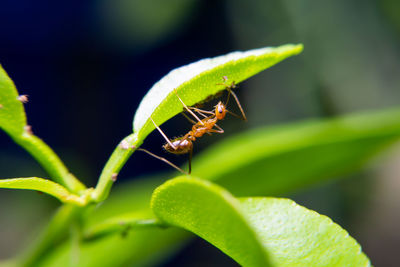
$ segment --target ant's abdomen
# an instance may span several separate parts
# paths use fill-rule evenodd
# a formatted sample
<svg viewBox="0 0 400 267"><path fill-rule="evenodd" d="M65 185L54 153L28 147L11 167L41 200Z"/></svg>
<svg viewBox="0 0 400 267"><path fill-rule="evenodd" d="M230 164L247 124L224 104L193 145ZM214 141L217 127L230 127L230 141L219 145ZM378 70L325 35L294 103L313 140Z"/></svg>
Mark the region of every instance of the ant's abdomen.
<svg viewBox="0 0 400 267"><path fill-rule="evenodd" d="M172 141L173 148L169 143L166 143L163 147L166 151L175 154L184 154L189 153L189 152L192 148L193 144L191 140L179 138Z"/></svg>

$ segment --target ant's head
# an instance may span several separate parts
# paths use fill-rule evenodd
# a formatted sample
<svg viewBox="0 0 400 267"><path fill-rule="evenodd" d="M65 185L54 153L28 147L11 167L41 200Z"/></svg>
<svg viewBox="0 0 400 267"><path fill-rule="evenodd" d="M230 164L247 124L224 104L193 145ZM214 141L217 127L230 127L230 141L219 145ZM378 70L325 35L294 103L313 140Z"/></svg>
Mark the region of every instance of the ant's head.
<svg viewBox="0 0 400 267"><path fill-rule="evenodd" d="M218 120L220 120L224 119L224 118L226 114L226 108L224 104L220 101L215 107L215 115Z"/></svg>

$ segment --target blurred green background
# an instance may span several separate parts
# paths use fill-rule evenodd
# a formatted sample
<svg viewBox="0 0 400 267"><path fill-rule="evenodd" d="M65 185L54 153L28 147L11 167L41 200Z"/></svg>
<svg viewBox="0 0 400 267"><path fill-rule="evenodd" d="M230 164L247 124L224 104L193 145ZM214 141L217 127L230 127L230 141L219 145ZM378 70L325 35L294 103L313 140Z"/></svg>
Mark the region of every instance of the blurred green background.
<svg viewBox="0 0 400 267"><path fill-rule="evenodd" d="M288 43L304 43L305 49L301 55L289 59L241 84L237 91L248 118L247 124L232 118L223 122L226 135L203 139L196 145L196 152L231 134L259 126L293 121L313 117L329 117L355 111L385 108L400 105L400 2L395 0L337 1L285 0L214 1L210 0L149 0L47 1L3 0L0 12L0 62L15 82L20 93L30 95L30 101L26 106L29 121L35 133L49 143L77 176L82 177L87 185L93 186L107 158L120 139L130 133L133 115L141 99L152 85L172 69L206 57L213 57L236 50L245 50ZM326 183L290 196L303 205L331 217L355 237L376 266L398 266L397 249L400 245L399 217L397 213L400 207L400 152L399 148L392 150L349 179ZM35 231L43 226L58 203L49 197L32 192L0 190L0 258L9 257L28 243ZM37 164L5 134L0 132L0 177L47 176ZM164 266L230 266L235 263L205 242L197 240ZM169 170L168 166L143 154L135 154L122 171L119 183L147 174ZM169 136L180 135L190 125L179 117L162 126ZM162 154L161 146L163 141L157 133L152 133L143 146L158 154ZM182 163L187 159L171 157L172 161Z"/></svg>

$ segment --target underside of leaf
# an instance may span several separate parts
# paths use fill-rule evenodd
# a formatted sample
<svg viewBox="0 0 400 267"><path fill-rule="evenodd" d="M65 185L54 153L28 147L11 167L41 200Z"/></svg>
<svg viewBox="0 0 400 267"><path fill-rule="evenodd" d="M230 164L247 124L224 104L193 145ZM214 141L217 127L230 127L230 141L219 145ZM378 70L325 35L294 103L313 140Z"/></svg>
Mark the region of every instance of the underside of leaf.
<svg viewBox="0 0 400 267"><path fill-rule="evenodd" d="M204 100L208 97L217 93L226 88L222 84L224 75L228 78L227 83L233 82L238 83L283 60L288 57L298 54L302 51L303 45L293 45L289 44L278 47L269 47L246 51L247 52L235 52L222 56L204 59L199 61L179 68L172 71L153 86L145 96L136 112L133 125L134 132L138 134L138 139L143 140L155 128L150 119L150 116L158 126L182 111L183 107L178 99L177 94L188 107Z"/></svg>

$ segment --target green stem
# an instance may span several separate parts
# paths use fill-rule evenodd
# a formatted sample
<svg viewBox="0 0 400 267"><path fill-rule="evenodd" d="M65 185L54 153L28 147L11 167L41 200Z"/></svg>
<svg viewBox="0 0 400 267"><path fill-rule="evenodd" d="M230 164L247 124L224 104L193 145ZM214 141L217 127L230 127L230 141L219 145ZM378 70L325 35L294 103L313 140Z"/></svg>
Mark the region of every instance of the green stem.
<svg viewBox="0 0 400 267"><path fill-rule="evenodd" d="M60 241L68 235L68 229L73 221L81 214L82 210L78 207L74 205L63 205L58 209L56 213L53 217L51 221L40 235L35 242L34 241L23 254L17 259L18 263L17 266L36 266L38 262L47 251L52 248Z"/></svg>
<svg viewBox="0 0 400 267"><path fill-rule="evenodd" d="M156 219L149 219L127 218L114 218L104 222L91 227L84 232L83 236L86 241L93 240L110 234L117 233L121 233L122 235L126 234L130 230L135 228L160 227L165 227L165 225Z"/></svg>
<svg viewBox="0 0 400 267"><path fill-rule="evenodd" d="M64 164L61 160L51 148L38 137L26 131L22 135L14 139L15 142L21 146L31 154L41 165L49 174L55 181L63 185L73 192L78 193L86 188L74 175L70 173Z"/></svg>
<svg viewBox="0 0 400 267"><path fill-rule="evenodd" d="M78 222L77 223L76 221L71 224L70 229L70 247L71 245L70 254L70 266L79 266L80 249L82 237L81 226Z"/></svg>
<svg viewBox="0 0 400 267"><path fill-rule="evenodd" d="M115 181L118 174L121 169L132 154L139 145L139 142L136 134L131 134L123 139L115 149L105 166L101 174L97 185L95 189L92 194L92 199L97 202L100 202L106 199L112 186Z"/></svg>

